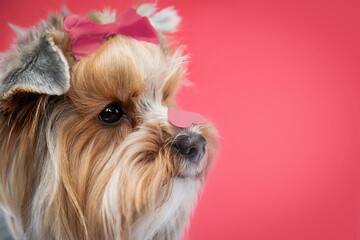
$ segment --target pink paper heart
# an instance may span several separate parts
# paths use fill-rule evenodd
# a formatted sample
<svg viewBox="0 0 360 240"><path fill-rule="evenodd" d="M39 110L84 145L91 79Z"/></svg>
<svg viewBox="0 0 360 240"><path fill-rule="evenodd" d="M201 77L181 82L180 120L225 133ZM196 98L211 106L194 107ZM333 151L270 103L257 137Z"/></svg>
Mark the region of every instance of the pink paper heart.
<svg viewBox="0 0 360 240"><path fill-rule="evenodd" d="M187 128L191 126L193 124L201 124L207 121L206 118L199 114L190 112L183 111L175 109L168 108L168 118L169 122L175 126L182 128Z"/></svg>

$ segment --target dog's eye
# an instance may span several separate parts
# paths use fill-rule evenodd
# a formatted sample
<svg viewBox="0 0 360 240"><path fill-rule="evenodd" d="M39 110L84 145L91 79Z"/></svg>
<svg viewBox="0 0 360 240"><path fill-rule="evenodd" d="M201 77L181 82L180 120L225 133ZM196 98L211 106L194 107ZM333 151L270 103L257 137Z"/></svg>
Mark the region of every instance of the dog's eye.
<svg viewBox="0 0 360 240"><path fill-rule="evenodd" d="M115 102L116 103L112 103L103 109L103 110L98 116L101 121L106 124L111 125L115 125L120 122L121 119L127 116L126 115L125 113L124 113L120 104Z"/></svg>

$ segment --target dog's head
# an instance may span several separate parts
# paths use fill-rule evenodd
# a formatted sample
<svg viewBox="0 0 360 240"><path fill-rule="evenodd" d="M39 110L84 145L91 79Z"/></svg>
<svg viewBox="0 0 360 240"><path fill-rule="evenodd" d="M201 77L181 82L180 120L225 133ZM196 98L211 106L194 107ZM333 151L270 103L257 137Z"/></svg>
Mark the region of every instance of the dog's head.
<svg viewBox="0 0 360 240"><path fill-rule="evenodd" d="M180 48L174 49L169 47L164 34L175 30L180 21L172 7L156 14L154 5L144 5L137 9L139 14L148 16L160 39L160 44L150 43L119 34L109 36L96 51L77 61L72 50L69 33L64 30L62 18L51 16L49 22L43 23L36 29L24 31L15 27L19 35L16 50L6 55L0 66L1 124L1 203L8 213L15 232L22 237L35 238L104 239L143 239L179 237L211 165L216 142L215 138L216 132L209 122L180 127L169 122L169 108L176 108L175 96L185 72L185 59ZM89 12L88 17L99 25L114 21L116 12Z"/></svg>

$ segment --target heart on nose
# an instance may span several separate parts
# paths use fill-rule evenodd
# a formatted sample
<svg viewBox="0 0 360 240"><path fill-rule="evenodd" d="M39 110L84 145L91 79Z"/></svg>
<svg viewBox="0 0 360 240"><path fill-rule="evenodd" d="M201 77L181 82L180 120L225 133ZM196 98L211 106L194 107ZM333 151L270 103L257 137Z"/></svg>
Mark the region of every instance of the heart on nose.
<svg viewBox="0 0 360 240"><path fill-rule="evenodd" d="M174 109L168 108L168 118L169 122L175 126L182 128L187 128L191 126L193 124L201 124L205 122L206 122L206 118L199 114L195 113L178 110Z"/></svg>

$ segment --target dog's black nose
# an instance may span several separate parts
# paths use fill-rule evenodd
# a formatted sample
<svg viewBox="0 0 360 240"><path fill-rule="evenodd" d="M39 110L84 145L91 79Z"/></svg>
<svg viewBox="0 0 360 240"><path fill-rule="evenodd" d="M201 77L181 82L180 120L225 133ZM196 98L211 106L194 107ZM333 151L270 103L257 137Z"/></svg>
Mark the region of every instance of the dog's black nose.
<svg viewBox="0 0 360 240"><path fill-rule="evenodd" d="M174 140L173 147L174 149L181 154L186 157L187 160L193 163L197 163L201 160L205 153L206 143L206 141L204 137L198 134L194 135L181 135Z"/></svg>

